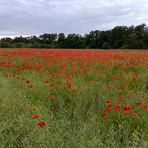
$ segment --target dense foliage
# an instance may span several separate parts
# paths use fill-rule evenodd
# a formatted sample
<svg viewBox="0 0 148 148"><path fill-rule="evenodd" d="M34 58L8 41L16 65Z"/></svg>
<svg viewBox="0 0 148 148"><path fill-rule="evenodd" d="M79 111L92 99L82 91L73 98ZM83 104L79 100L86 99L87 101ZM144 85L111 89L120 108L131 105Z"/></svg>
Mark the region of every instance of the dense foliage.
<svg viewBox="0 0 148 148"><path fill-rule="evenodd" d="M140 24L142 25L126 27L128 26L118 26L110 30L105 31L101 31L97 30L96 31L92 31L88 34L86 34L83 36L79 34L68 34L67 36L63 33L58 33L60 34L54 33L50 34L46 33L38 37L36 36L25 37L19 36L21 37L15 37L14 39L10 38L2 38L0 41L0 47L3 48L54 48L83 48L90 49L88 48L95 49L148 49L148 27L144 24Z"/></svg>

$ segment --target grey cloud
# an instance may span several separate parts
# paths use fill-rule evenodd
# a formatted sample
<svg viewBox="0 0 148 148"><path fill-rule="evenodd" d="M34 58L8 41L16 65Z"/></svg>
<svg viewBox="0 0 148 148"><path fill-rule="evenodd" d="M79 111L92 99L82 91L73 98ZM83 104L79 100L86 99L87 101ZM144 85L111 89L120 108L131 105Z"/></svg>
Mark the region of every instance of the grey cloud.
<svg viewBox="0 0 148 148"><path fill-rule="evenodd" d="M37 35L41 34L45 32L57 32L57 33L61 32L68 33L86 33L92 30L100 29L101 30L108 29L112 28L117 25L132 25L132 24L136 25L142 23L148 23L148 15L147 17L148 12L147 8L148 8L148 0L126 0L122 1L116 0L61 0L36 0L32 1L28 0L0 0L0 36L19 35L33 35L33 34Z"/></svg>

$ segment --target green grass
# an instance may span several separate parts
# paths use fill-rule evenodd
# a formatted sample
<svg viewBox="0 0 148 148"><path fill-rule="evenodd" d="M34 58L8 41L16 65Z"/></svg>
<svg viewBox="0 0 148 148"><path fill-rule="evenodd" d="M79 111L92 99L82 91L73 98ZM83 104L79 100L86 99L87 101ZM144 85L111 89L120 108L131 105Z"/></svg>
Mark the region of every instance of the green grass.
<svg viewBox="0 0 148 148"><path fill-rule="evenodd" d="M116 116L114 121L112 117L107 120L107 125L102 125L100 121L103 121L100 116L100 111L96 109L95 102L96 99L103 102L102 98L110 95L106 93L104 84L99 82L95 86L91 87L87 86L84 82L77 82L79 89L76 94L72 94L68 92L64 94L59 89L56 93L56 97L59 98L54 102L50 101L48 97L50 93L41 82L36 82L38 87L31 92L30 92L28 88L24 88L22 82L19 83L5 77L1 73L0 78L0 110L1 108L0 117L0 143L1 147L37 147L35 148L42 147L97 147L104 148L108 147L111 148L120 147L127 148L131 147L146 148L147 141L146 140L146 129L147 115L146 111L142 111L143 117L146 120L132 119L132 120L128 117L121 115ZM36 124L43 119L46 123L46 127L40 127ZM42 114L42 117L39 119L32 119L32 114ZM32 109L30 112L30 107Z"/></svg>
<svg viewBox="0 0 148 148"><path fill-rule="evenodd" d="M72 92L67 86L67 80L69 72L71 72L71 66L85 64L85 60L84 63L75 62L71 63L67 62L68 67L66 71L66 77L62 76L52 78L50 77L55 75L52 73L48 74L46 68L38 72L26 70L22 71L16 71L15 68L8 68L0 67L0 148L44 148L48 147L57 148L57 147L64 148L124 148L148 148L148 113L146 109L136 106L136 102L139 101L147 106L148 91L147 88L148 82L146 77L148 73L148 69L147 65L144 67L129 67L126 71L119 67L117 62L116 64L110 67L104 64L104 65L93 63L86 63L90 69L88 71L76 69L70 81L76 92ZM118 111L110 110L112 111L104 111L107 106L105 99L111 99L112 108L118 103L122 104L122 108ZM133 107L133 113L137 113L139 117L133 117L132 114L123 113L123 108L124 107L129 105ZM53 65L47 68L53 72L55 69L55 73L59 73L60 69L58 65ZM26 81L21 80L24 77L30 81L32 86L31 90L25 82ZM32 115L41 113L41 117L37 119L32 119ZM132 78L136 71L138 74L138 80L133 81ZM45 121L46 125L43 127L38 126L38 122ZM101 114L107 113L107 118L102 118ZM128 87L124 86L124 82L129 82ZM91 66L95 66L95 71L91 71ZM119 99L122 95L124 98L122 103ZM49 79L49 83L45 84L45 79ZM55 99L51 100L51 96L55 96ZM114 79L113 76L117 77L120 75L118 79ZM88 83L91 79L95 82ZM54 88L49 86L54 83ZM142 96L144 96L145 100L141 100ZM20 79L15 79L17 75ZM21 59L19 63L21 66Z"/></svg>

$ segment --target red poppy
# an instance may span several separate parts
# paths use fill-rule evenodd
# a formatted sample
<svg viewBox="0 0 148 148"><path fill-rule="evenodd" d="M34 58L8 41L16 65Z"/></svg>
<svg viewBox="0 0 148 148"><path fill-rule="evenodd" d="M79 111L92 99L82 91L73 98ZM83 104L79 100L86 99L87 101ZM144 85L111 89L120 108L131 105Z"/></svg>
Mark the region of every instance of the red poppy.
<svg viewBox="0 0 148 148"><path fill-rule="evenodd" d="M128 86L128 82L124 82L124 86Z"/></svg>
<svg viewBox="0 0 148 148"><path fill-rule="evenodd" d="M104 119L105 118L107 117L107 113L106 115L105 113L101 115Z"/></svg>
<svg viewBox="0 0 148 148"><path fill-rule="evenodd" d="M114 108L114 110L119 110L121 107L120 103L119 105L118 103Z"/></svg>
<svg viewBox="0 0 148 148"><path fill-rule="evenodd" d="M60 75L61 75L61 76L65 74L66 73L62 71L58 74Z"/></svg>
<svg viewBox="0 0 148 148"><path fill-rule="evenodd" d="M123 112L127 112L128 110L127 106L126 108L125 106L123 109Z"/></svg>
<svg viewBox="0 0 148 148"><path fill-rule="evenodd" d="M46 85L49 81L47 80L45 80Z"/></svg>
<svg viewBox="0 0 148 148"><path fill-rule="evenodd" d="M132 106L126 106L123 108L123 112L127 112L132 110Z"/></svg>
<svg viewBox="0 0 148 148"><path fill-rule="evenodd" d="M110 103L110 100L108 99L107 98L106 103Z"/></svg>
<svg viewBox="0 0 148 148"><path fill-rule="evenodd" d="M132 106L128 106L128 110L132 110Z"/></svg>
<svg viewBox="0 0 148 148"><path fill-rule="evenodd" d="M143 107L144 109L148 109L148 105L143 105Z"/></svg>
<svg viewBox="0 0 148 148"><path fill-rule="evenodd" d="M45 121L40 121L39 123L38 121L38 126L42 127L46 125Z"/></svg>
<svg viewBox="0 0 148 148"><path fill-rule="evenodd" d="M29 81L28 79L26 82L27 84L31 82Z"/></svg>
<svg viewBox="0 0 148 148"><path fill-rule="evenodd" d="M123 100L123 96L120 96L119 99L121 102Z"/></svg>
<svg viewBox="0 0 148 148"><path fill-rule="evenodd" d="M110 111L112 109L110 107L106 107L105 109L106 111Z"/></svg>
<svg viewBox="0 0 148 148"><path fill-rule="evenodd" d="M70 88L72 88L72 84L71 83L67 83L67 86Z"/></svg>
<svg viewBox="0 0 148 148"><path fill-rule="evenodd" d="M41 115L39 114L34 114L33 116L32 114L32 119L37 119L41 117Z"/></svg>
<svg viewBox="0 0 148 148"><path fill-rule="evenodd" d="M78 67L81 69L85 69L85 66L82 65Z"/></svg>
<svg viewBox="0 0 148 148"><path fill-rule="evenodd" d="M140 102L136 102L136 106L141 106L142 104Z"/></svg>
<svg viewBox="0 0 148 148"><path fill-rule="evenodd" d="M25 78L22 78L22 80L25 80Z"/></svg>

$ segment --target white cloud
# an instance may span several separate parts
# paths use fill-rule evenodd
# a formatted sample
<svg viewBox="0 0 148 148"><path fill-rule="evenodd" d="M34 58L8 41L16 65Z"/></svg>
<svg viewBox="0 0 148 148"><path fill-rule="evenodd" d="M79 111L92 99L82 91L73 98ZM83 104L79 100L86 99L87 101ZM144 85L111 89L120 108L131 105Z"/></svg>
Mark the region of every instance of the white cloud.
<svg viewBox="0 0 148 148"><path fill-rule="evenodd" d="M143 23L148 23L148 0L126 0L122 1L118 0L63 0L36 0L32 1L28 0L0 0L0 35L5 35L5 32L7 32L6 35L12 35L12 32L17 35L40 34L46 32L59 32L70 33L74 32L79 33L86 33L92 30L100 29L109 29L117 25L135 25Z"/></svg>

